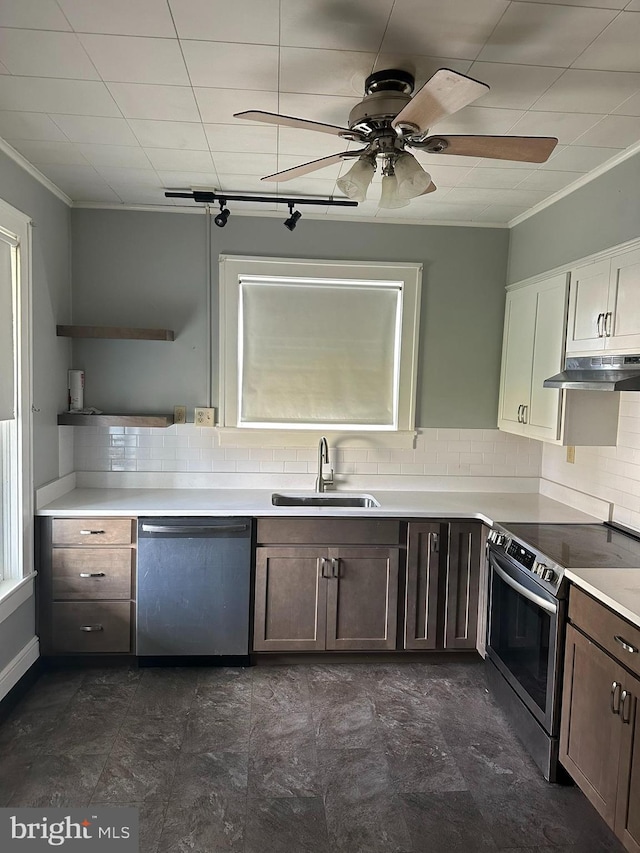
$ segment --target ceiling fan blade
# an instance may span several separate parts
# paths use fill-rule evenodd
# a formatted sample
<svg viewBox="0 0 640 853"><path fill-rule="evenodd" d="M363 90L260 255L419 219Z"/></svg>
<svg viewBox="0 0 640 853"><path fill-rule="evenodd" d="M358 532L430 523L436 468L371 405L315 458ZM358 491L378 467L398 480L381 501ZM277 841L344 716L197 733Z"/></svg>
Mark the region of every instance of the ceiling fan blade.
<svg viewBox="0 0 640 853"><path fill-rule="evenodd" d="M285 170L264 177L260 180L277 182L290 180L339 162L342 160L360 156L367 148L356 151L347 151L308 162L292 168Z"/></svg>
<svg viewBox="0 0 640 853"><path fill-rule="evenodd" d="M437 71L398 114L392 122L393 127L403 124L415 125L423 134L443 118L456 112L489 91L489 86L450 69L442 68Z"/></svg>
<svg viewBox="0 0 640 853"><path fill-rule="evenodd" d="M539 137L524 137L469 135L431 136L419 145L421 149L430 153L440 153L444 154L538 163L545 162L553 151L559 141L555 138ZM446 146L440 151L439 144L442 140Z"/></svg>
<svg viewBox="0 0 640 853"><path fill-rule="evenodd" d="M271 113L264 111L245 111L234 114L236 118L294 128L312 130L353 139L361 139L364 137L357 131L352 131L348 128L344 128L320 122L312 121L295 117Z"/></svg>

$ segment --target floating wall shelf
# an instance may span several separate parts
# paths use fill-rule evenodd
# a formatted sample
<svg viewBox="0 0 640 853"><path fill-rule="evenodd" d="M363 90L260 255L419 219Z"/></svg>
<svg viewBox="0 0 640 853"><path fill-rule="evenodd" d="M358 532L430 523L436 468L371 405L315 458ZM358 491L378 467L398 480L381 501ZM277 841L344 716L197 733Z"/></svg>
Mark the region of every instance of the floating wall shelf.
<svg viewBox="0 0 640 853"><path fill-rule="evenodd" d="M126 414L78 414L71 412L65 412L58 415L58 425L86 426L116 426L166 428L174 423L173 415L148 415Z"/></svg>
<svg viewBox="0 0 640 853"><path fill-rule="evenodd" d="M89 338L143 340L173 341L175 337L174 331L169 329L140 328L126 327L92 326L68 325L56 325L56 331L58 336L77 338Z"/></svg>

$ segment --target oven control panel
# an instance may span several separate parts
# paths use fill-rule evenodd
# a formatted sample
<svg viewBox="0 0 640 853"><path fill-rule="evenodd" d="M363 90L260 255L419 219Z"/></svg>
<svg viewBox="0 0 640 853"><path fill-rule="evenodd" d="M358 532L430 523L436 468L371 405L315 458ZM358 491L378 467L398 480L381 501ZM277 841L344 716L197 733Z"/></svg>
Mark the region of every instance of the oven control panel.
<svg viewBox="0 0 640 853"><path fill-rule="evenodd" d="M548 559L543 553L534 551L517 540L513 538L509 531L498 527L490 531L488 537L488 543L495 549L506 555L516 564L524 568L545 585L550 585L556 593L562 577L562 571L553 561Z"/></svg>
<svg viewBox="0 0 640 853"><path fill-rule="evenodd" d="M506 550L506 553L515 560L529 570L533 569L536 559L536 555L527 549L515 540L512 540Z"/></svg>

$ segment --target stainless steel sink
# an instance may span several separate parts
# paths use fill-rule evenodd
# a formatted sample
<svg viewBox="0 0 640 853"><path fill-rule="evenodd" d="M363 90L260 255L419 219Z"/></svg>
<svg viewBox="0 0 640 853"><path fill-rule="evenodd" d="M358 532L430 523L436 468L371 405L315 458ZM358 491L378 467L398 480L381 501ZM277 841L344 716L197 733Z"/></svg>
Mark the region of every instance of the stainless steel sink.
<svg viewBox="0 0 640 853"><path fill-rule="evenodd" d="M272 505L286 507L317 507L364 508L380 507L379 503L372 495L359 493L325 493L272 493Z"/></svg>

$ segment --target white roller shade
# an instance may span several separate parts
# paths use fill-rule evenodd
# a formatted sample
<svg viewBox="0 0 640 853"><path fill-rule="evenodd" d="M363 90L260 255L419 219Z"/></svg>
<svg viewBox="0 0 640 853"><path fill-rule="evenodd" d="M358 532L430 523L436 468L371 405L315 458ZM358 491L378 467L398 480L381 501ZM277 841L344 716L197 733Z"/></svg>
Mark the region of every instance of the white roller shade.
<svg viewBox="0 0 640 853"><path fill-rule="evenodd" d="M15 245L10 243L4 235L0 233L0 421L12 420L15 416L15 377L14 354L14 325L12 253Z"/></svg>
<svg viewBox="0 0 640 853"><path fill-rule="evenodd" d="M397 420L396 404L399 363L402 286L400 282L354 282L275 280L251 278L240 282L239 338L240 343L239 382L240 424L300 424L353 425L393 427Z"/></svg>

